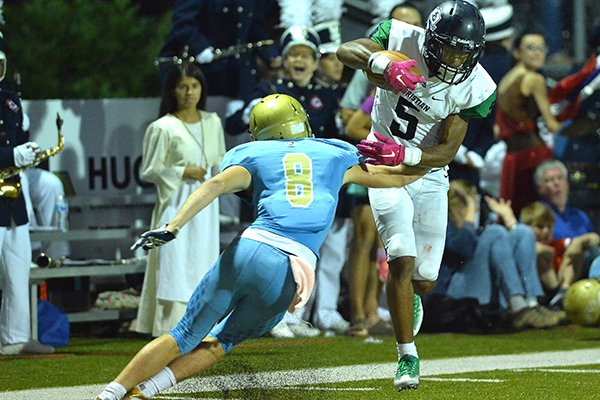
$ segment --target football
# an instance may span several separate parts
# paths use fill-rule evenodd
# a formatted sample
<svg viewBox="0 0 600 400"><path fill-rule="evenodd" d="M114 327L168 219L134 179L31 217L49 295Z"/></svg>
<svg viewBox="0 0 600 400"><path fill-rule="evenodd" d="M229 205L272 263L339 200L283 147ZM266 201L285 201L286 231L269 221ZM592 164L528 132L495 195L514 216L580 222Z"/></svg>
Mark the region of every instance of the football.
<svg viewBox="0 0 600 400"><path fill-rule="evenodd" d="M365 73L369 81L374 85L380 88L387 90L391 90L390 86L385 80L382 74L376 74L369 70L364 70ZM411 59L404 54L400 52L389 50L382 50L377 52L383 54L388 58L393 61L400 62L405 61ZM412 73L417 76L421 76L421 72L419 70L417 66L411 68Z"/></svg>
<svg viewBox="0 0 600 400"><path fill-rule="evenodd" d="M598 326L600 323L600 282L593 279L583 279L574 283L568 288L563 301L563 307L568 319L573 323L584 326Z"/></svg>

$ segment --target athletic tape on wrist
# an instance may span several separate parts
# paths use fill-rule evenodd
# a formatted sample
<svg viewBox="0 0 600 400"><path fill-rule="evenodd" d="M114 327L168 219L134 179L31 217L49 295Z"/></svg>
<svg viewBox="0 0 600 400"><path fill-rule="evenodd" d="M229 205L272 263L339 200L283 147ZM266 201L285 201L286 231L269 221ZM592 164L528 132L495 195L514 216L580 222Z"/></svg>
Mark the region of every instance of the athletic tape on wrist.
<svg viewBox="0 0 600 400"><path fill-rule="evenodd" d="M376 53L372 53L368 61L368 67L373 73L378 74L382 74L391 62L391 60L382 54Z"/></svg>
<svg viewBox="0 0 600 400"><path fill-rule="evenodd" d="M403 163L407 165L412 166L419 164L421 160L422 154L422 150L418 148L415 147L405 148L405 158Z"/></svg>

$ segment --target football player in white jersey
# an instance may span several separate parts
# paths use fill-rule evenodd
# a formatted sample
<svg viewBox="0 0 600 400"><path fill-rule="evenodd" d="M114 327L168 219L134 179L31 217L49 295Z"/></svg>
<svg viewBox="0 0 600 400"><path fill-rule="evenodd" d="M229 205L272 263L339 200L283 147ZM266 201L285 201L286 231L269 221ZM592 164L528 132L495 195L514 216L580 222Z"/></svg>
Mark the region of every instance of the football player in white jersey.
<svg viewBox="0 0 600 400"><path fill-rule="evenodd" d="M370 36L345 43L337 51L338 58L349 67L364 70L380 78L372 113L372 129L367 141L363 141L360 151L375 163L402 164L407 172L424 169L429 171L422 179L402 188L380 189L369 189L369 197L379 233L384 242L388 257L389 273L386 289L388 302L396 337L399 361L394 383L398 390L418 387L420 373L419 360L414 338L422 320L420 296L431 292L437 278L444 247L447 221L447 199L448 181L447 166L453 159L464 138L469 118L481 118L488 115L496 96L496 85L478 61L483 51L485 27L483 19L476 7L466 1L456 0L442 3L431 12L424 29L395 20L383 21ZM382 50L390 50L402 53L411 60L393 62Z"/></svg>

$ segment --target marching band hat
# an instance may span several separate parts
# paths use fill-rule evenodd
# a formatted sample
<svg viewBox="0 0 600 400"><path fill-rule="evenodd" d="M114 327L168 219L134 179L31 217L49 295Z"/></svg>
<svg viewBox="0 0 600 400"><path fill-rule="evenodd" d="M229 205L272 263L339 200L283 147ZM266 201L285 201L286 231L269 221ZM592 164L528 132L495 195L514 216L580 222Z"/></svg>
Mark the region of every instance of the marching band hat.
<svg viewBox="0 0 600 400"><path fill-rule="evenodd" d="M317 32L320 39L320 43L319 50L322 55L330 53L335 53L341 44L340 24L339 21L332 20L330 21L323 22L314 26L314 30Z"/></svg>
<svg viewBox="0 0 600 400"><path fill-rule="evenodd" d="M317 59L320 57L319 49L320 41L319 36L315 30L306 26L292 26L284 31L280 39L281 54L284 58L292 46L303 45L312 49Z"/></svg>
<svg viewBox="0 0 600 400"><path fill-rule="evenodd" d="M484 7L479 10L483 17L486 29L485 38L487 42L502 40L510 37L514 34L513 19L513 8L511 4L501 5L502 6Z"/></svg>

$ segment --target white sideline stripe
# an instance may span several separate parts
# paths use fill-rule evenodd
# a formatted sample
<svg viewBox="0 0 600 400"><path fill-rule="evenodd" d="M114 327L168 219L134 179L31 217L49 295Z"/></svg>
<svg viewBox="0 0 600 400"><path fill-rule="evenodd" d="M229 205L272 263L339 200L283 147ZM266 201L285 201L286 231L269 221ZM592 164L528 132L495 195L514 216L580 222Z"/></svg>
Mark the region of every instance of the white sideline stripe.
<svg viewBox="0 0 600 400"><path fill-rule="evenodd" d="M420 378L421 381L438 381L443 382L447 381L452 382L475 382L494 383L498 383L506 381L502 379L485 379L463 378L452 378L430 377L423 377L425 378Z"/></svg>
<svg viewBox="0 0 600 400"><path fill-rule="evenodd" d="M529 370L543 372L565 373L581 373L592 374L597 373L595 374L600 374L600 369L586 369L588 370L580 369L560 369L540 368L534 368L536 369L531 369ZM523 370L516 370L519 371L525 371Z"/></svg>
<svg viewBox="0 0 600 400"><path fill-rule="evenodd" d="M203 391L219 391L226 388L232 390L260 387L265 388L283 386L306 384L343 382L377 379L392 379L397 363L357 365L309 370L285 371L279 371L267 373L243 374L197 378L185 381L173 388L172 392L185 393L191 393ZM533 353L525 355L504 355L426 360L421 360L421 376L432 376L484 371L511 369L594 364L600 363L600 349L588 349L569 351Z"/></svg>
<svg viewBox="0 0 600 400"><path fill-rule="evenodd" d="M187 393L255 388L274 388L278 387L382 379L391 379L395 371L396 363L357 365L306 370L281 371L192 378L171 389L170 393ZM515 369L600 364L600 348L578 350L504 355L425 360L421 361L421 375L427 377L485 371ZM0 400L55 400L59 399L82 400L91 400L105 388L107 382L103 384L69 387L33 389L10 392L0 392Z"/></svg>
<svg viewBox="0 0 600 400"><path fill-rule="evenodd" d="M307 391L311 390L318 391L373 391L380 390L377 388L368 387L364 388L349 388L327 387L323 387L301 386L288 386L284 387L278 387L277 390L300 390Z"/></svg>

